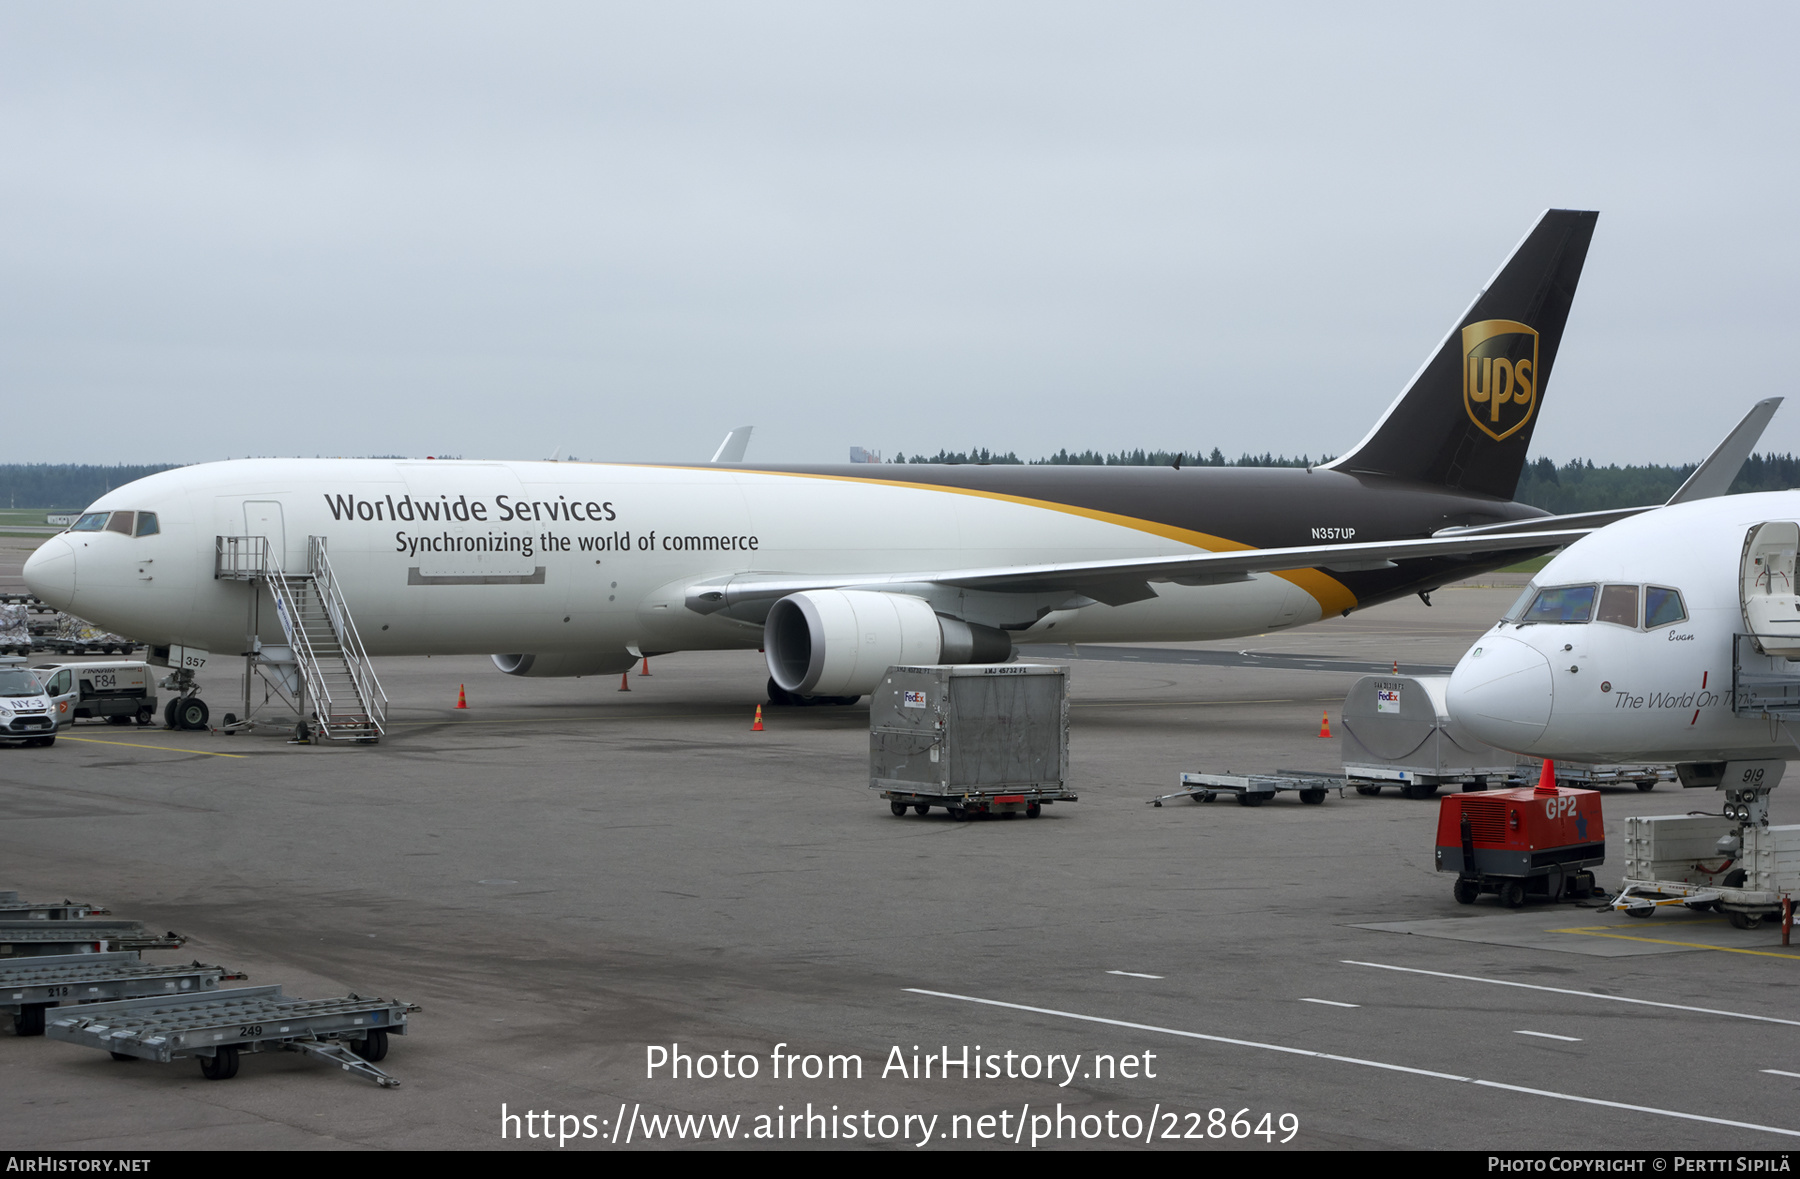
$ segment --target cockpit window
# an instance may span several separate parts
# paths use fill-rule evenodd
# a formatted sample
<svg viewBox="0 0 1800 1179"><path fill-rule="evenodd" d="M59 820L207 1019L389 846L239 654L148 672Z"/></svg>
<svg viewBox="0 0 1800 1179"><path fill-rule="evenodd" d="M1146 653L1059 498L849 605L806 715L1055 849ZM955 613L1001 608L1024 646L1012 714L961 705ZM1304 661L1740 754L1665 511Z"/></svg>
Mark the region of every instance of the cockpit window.
<svg viewBox="0 0 1800 1179"><path fill-rule="evenodd" d="M1634 628L1638 626L1638 601L1639 587L1635 585L1607 585L1602 590L1599 608L1596 616L1598 621Z"/></svg>
<svg viewBox="0 0 1800 1179"><path fill-rule="evenodd" d="M1518 622L1538 592L1538 588L1535 583L1527 585L1519 597L1501 617L1507 621Z"/></svg>
<svg viewBox="0 0 1800 1179"><path fill-rule="evenodd" d="M1597 587L1590 585L1546 588L1540 591L1519 621L1523 624L1538 623L1586 623L1591 619Z"/></svg>
<svg viewBox="0 0 1800 1179"><path fill-rule="evenodd" d="M33 672L19 668L0 669L0 698L36 697L43 694L43 685Z"/></svg>
<svg viewBox="0 0 1800 1179"><path fill-rule="evenodd" d="M159 534L159 527L156 513L140 511L136 515L137 517L135 535L139 537Z"/></svg>
<svg viewBox="0 0 1800 1179"><path fill-rule="evenodd" d="M105 530L117 532L127 536L131 535L134 527L135 513L130 511L117 511L112 513Z"/></svg>
<svg viewBox="0 0 1800 1179"><path fill-rule="evenodd" d="M110 513L104 512L90 512L82 515L72 527L70 531L80 531L84 532L99 531L105 528Z"/></svg>
<svg viewBox="0 0 1800 1179"><path fill-rule="evenodd" d="M1645 592L1645 608L1644 627L1648 629L1683 621L1687 618L1681 594L1676 590L1664 587L1648 586Z"/></svg>

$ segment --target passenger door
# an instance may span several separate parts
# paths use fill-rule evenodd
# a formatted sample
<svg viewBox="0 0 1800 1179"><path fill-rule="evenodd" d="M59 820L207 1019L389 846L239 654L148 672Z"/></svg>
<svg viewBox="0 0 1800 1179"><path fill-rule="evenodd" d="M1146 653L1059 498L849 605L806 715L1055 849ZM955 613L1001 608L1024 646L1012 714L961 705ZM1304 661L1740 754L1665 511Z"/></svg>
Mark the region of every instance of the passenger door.
<svg viewBox="0 0 1800 1179"><path fill-rule="evenodd" d="M1756 637L1765 654L1800 657L1800 596L1796 592L1796 556L1800 549L1800 524L1789 521L1764 522L1752 528L1746 536L1740 566L1740 594L1743 622L1748 633Z"/></svg>
<svg viewBox="0 0 1800 1179"><path fill-rule="evenodd" d="M65 667L50 675L46 682L46 691L52 715L59 729L73 723L79 698L79 689L73 679L73 669Z"/></svg>

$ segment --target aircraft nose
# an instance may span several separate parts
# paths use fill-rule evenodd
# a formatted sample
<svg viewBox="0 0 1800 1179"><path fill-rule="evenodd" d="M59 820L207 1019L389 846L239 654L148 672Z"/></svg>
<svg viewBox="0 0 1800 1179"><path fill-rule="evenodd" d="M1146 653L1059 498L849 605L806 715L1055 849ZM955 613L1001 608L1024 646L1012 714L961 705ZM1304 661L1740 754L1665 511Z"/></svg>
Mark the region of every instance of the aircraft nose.
<svg viewBox="0 0 1800 1179"><path fill-rule="evenodd" d="M1512 638L1490 633L1466 654L1454 670L1447 689L1447 703L1452 717L1474 737L1494 746L1516 752L1527 752L1548 726L1552 708L1553 680L1548 658L1528 644Z"/></svg>
<svg viewBox="0 0 1800 1179"><path fill-rule="evenodd" d="M48 605L60 610L70 610L76 591L76 563L74 546L62 536L55 536L44 542L25 562L22 572L24 581L33 594Z"/></svg>

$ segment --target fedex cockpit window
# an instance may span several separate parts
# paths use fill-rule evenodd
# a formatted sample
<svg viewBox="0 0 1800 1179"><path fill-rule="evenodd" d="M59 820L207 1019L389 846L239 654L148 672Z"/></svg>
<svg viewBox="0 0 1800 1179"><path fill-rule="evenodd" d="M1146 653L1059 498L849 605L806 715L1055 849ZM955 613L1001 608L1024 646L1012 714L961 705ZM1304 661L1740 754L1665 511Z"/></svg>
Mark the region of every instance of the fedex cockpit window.
<svg viewBox="0 0 1800 1179"><path fill-rule="evenodd" d="M1539 591L1518 621L1522 625L1537 623L1558 623L1562 624L1587 623L1592 618L1597 589L1594 585L1548 587Z"/></svg>

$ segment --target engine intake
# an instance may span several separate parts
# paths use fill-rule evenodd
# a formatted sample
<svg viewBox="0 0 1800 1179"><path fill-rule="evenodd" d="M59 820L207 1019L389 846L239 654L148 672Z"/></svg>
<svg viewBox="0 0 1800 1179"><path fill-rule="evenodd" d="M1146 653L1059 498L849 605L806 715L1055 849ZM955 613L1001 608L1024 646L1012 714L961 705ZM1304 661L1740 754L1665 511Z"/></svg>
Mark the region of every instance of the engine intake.
<svg viewBox="0 0 1800 1179"><path fill-rule="evenodd" d="M1004 631L937 615L928 602L918 596L851 590L820 590L791 594L773 604L764 626L765 655L772 679L781 689L802 696L858 696L872 692L890 665L1004 662L1012 656L1012 638Z"/></svg>

